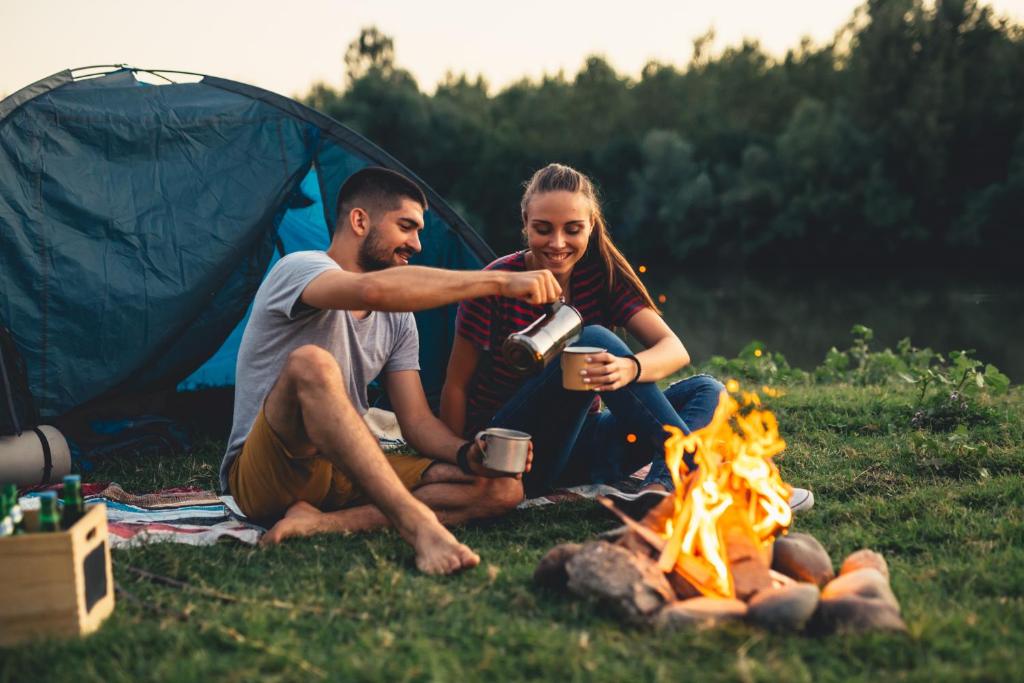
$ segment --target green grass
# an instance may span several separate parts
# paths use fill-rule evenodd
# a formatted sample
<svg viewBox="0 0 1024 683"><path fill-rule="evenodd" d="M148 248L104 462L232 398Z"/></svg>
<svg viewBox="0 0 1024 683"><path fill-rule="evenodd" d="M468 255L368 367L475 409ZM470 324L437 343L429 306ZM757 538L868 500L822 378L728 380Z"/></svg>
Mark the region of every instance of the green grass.
<svg viewBox="0 0 1024 683"><path fill-rule="evenodd" d="M268 550L229 544L204 549L164 544L114 553L115 580L124 591L113 616L96 635L78 642L44 641L0 652L0 680L407 680L451 680L810 681L998 681L1024 678L1024 482L1024 393L1018 388L988 404L988 417L970 429L967 440L946 434L927 434L934 448L915 447L910 421L912 394L894 388L796 387L771 402L789 446L779 462L786 481L814 489L818 504L795 525L821 539L837 564L851 551L868 546L886 555L910 634L816 638L768 633L742 624L719 630L663 635L622 625L598 605L532 586L530 573L545 551L558 542L585 540L615 524L595 503L583 502L517 512L499 521L459 529L457 535L481 553L481 567L457 577L429 578L414 571L411 551L391 532L297 540ZM90 479L118 481L131 491L186 484L214 487L222 444L210 440L186 457L119 458L102 463ZM233 603L141 579L131 568L139 568L246 600Z"/></svg>

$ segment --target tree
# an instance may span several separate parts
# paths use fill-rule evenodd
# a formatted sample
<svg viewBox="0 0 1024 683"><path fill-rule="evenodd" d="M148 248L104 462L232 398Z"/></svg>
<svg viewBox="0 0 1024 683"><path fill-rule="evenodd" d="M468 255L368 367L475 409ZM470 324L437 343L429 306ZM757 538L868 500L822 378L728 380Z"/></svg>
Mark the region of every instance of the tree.
<svg viewBox="0 0 1024 683"><path fill-rule="evenodd" d="M389 77L394 68L395 60L394 39L382 33L374 25L362 29L358 37L347 48L344 59L348 83L354 83L374 71L384 78Z"/></svg>

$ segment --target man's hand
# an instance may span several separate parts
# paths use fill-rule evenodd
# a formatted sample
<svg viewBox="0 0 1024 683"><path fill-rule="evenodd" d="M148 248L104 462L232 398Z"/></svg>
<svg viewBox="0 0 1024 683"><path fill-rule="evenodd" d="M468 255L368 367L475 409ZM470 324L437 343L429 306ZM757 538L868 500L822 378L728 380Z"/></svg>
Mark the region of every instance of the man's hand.
<svg viewBox="0 0 1024 683"><path fill-rule="evenodd" d="M530 471L532 467L533 453L533 446L532 439L529 443L528 452L524 473L508 473L490 469L483 465L483 445L481 440L475 440L469 449L467 455L470 470L477 476L492 478L507 477L512 477L518 479L522 479L523 474Z"/></svg>
<svg viewBox="0 0 1024 683"><path fill-rule="evenodd" d="M562 289L552 273L547 269L520 272L510 272L506 281L501 284L500 294L505 297L519 299L534 304L546 304L555 302L561 295Z"/></svg>

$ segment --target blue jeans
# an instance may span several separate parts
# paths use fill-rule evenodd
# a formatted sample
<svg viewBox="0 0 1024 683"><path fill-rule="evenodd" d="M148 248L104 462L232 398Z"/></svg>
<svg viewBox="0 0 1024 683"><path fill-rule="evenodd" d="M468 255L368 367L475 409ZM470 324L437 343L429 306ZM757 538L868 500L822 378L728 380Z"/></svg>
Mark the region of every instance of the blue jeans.
<svg viewBox="0 0 1024 683"><path fill-rule="evenodd" d="M532 470L524 479L527 494L533 496L557 487L585 483L615 483L648 463L653 465L643 485L658 483L672 491L673 484L664 460L664 442L668 435L662 425L674 425L687 434L709 424L724 386L709 375L699 375L678 381L662 392L655 383L639 382L600 395L607 408L598 414L588 411L596 395L592 392L570 391L562 387L560 363L554 360L540 374L526 382L492 419L489 425L521 430L532 435L535 454ZM619 337L603 326L586 326L577 345L601 347L618 356L630 355L631 351ZM626 439L630 434L637 436L634 442ZM693 462L687 454L687 464L692 468Z"/></svg>

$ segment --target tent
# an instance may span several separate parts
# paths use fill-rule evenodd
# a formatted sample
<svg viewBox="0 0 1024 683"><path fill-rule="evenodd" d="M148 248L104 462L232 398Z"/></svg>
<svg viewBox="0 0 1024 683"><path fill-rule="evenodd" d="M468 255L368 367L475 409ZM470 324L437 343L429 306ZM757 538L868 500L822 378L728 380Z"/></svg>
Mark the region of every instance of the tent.
<svg viewBox="0 0 1024 683"><path fill-rule="evenodd" d="M282 254L328 245L338 189L350 173L371 164L395 169L420 182L429 200L422 251L414 263L457 269L475 269L494 257L491 248L431 189L393 157L339 122L285 97L251 86L210 76L116 66L60 71L0 101L0 322L9 327L28 366L31 389L43 416L57 416L96 399L176 387L180 390L233 385L237 350L249 307L262 278ZM429 394L439 392L454 329L454 306L417 314L424 385Z"/></svg>

